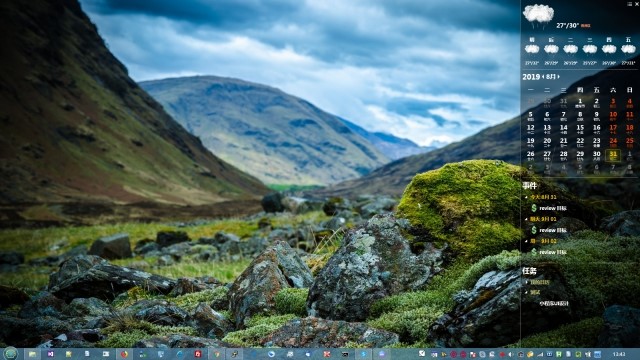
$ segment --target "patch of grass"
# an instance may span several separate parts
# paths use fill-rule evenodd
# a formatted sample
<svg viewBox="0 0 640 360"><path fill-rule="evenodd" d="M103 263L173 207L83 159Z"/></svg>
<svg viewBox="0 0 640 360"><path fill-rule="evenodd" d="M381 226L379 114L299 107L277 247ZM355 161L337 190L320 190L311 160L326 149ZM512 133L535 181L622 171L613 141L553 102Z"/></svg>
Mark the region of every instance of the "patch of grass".
<svg viewBox="0 0 640 360"><path fill-rule="evenodd" d="M96 346L100 348L132 348L135 343L151 336L145 331L135 329L125 332L118 332L111 334L105 339L96 343Z"/></svg>
<svg viewBox="0 0 640 360"><path fill-rule="evenodd" d="M313 223L317 223L323 221L329 220L331 217L327 216L321 211L312 211L307 213L299 214L283 213L271 218L272 223L274 227L278 227L291 226L297 227L301 225Z"/></svg>
<svg viewBox="0 0 640 360"><path fill-rule="evenodd" d="M21 251L25 256L26 261L45 256L57 256L79 245L85 245L88 249L95 239L120 233L128 233L133 248L138 241L145 239L155 239L158 231L185 231L192 240L202 237L211 237L220 230L243 237L252 236L257 229L257 220L226 219L213 221L202 225L181 227L170 226L164 223L128 223L88 226L55 227L40 229L10 229L0 230L0 251ZM149 257L139 257L130 259L113 260L112 263L122 266L129 266L135 263L138 269L173 278L184 277L213 276L223 282L232 282L250 263L250 259L242 259L238 261L203 262L187 259L173 265L158 268L154 267L156 259ZM36 292L48 283L49 274L57 269L48 268L36 269L32 267L23 267L16 272L4 273L0 280L0 284L17 287L29 292ZM274 226L281 227L290 225L295 226L305 223L315 223L329 219L321 210L300 215L282 214L273 218ZM320 250L325 250L330 245L324 244ZM139 266L145 262L148 266Z"/></svg>
<svg viewBox="0 0 640 360"><path fill-rule="evenodd" d="M316 246L312 254L307 259L307 265L315 276L326 264L330 258L337 250L341 245L345 235L345 231L342 228L333 232L328 236L322 239Z"/></svg>
<svg viewBox="0 0 640 360"><path fill-rule="evenodd" d="M321 185L308 185L288 184L268 184L267 187L272 190L280 192L287 191L305 191L317 189L324 187Z"/></svg>
<svg viewBox="0 0 640 360"><path fill-rule="evenodd" d="M278 314L293 314L302 317L307 316L306 301L309 289L303 288L284 288L277 293L275 297L275 309Z"/></svg>
<svg viewBox="0 0 640 360"><path fill-rule="evenodd" d="M171 278L211 276L223 282L232 282L247 268L251 261L250 259L241 259L237 261L214 261L200 262L184 260L173 265L160 267L153 269L153 273Z"/></svg>
<svg viewBox="0 0 640 360"><path fill-rule="evenodd" d="M24 267L15 272L7 272L1 273L0 280L0 284L21 289L31 295L35 294L40 290L47 286L49 282L49 274L41 271L36 271L31 267Z"/></svg>
<svg viewBox="0 0 640 360"><path fill-rule="evenodd" d="M602 317L593 317L574 323L565 325L557 329L523 338L520 343L514 344L507 346L517 348L521 347L530 348L587 348L596 346L598 337L604 323Z"/></svg>
<svg viewBox="0 0 640 360"><path fill-rule="evenodd" d="M118 347L123 348L132 347L138 341L153 336L164 336L174 334L183 334L193 336L197 335L195 329L188 327L180 326L182 327L162 326L158 325L142 320L137 319L132 315L118 312L114 312L108 321L108 325L104 328L100 332L108 337L96 344L100 347Z"/></svg>
<svg viewBox="0 0 640 360"><path fill-rule="evenodd" d="M122 309L128 307L141 300L152 299L164 299L166 296L156 294L149 292L143 288L136 286L126 291L126 293L122 294L115 298L111 305L117 309Z"/></svg>
<svg viewBox="0 0 640 360"><path fill-rule="evenodd" d="M183 308L186 310L192 310L196 308L199 303L203 302L209 304L213 302L219 301L223 299L227 296L228 290L225 286L220 286L213 289L208 289L203 291L181 295L171 300L174 303L178 306Z"/></svg>
<svg viewBox="0 0 640 360"><path fill-rule="evenodd" d="M266 317L262 316L256 316L250 319L247 323L247 328L242 330L229 333L221 340L239 347L261 347L259 340L263 338L270 333L276 330L292 319L296 318L296 316L291 314L279 315Z"/></svg>

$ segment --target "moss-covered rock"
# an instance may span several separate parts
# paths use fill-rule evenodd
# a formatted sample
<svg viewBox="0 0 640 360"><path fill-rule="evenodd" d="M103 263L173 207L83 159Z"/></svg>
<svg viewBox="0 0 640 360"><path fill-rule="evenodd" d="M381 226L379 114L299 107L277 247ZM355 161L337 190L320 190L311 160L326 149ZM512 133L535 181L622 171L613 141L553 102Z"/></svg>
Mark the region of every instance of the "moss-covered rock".
<svg viewBox="0 0 640 360"><path fill-rule="evenodd" d="M412 226L413 243L417 246L425 242L448 243L456 254L472 260L499 253L503 250L516 249L524 234L520 228L521 216L521 206L528 208L533 204L530 190L523 190L522 181L537 182L536 192L558 197L552 201L567 206L569 210L561 215L576 217L593 226L595 219L594 213L571 194L536 177L527 173L524 168L495 160L470 160L445 165L441 168L416 175L405 190L397 211L397 215L408 219Z"/></svg>
<svg viewBox="0 0 640 360"><path fill-rule="evenodd" d="M416 175L406 189L398 207L398 216L407 218L415 229L418 240L425 239L438 242L447 242L455 252L468 258L477 259L500 252L505 249L514 249L523 235L519 228L521 199L521 179L524 174L523 168L499 161L481 160L473 160L448 164L439 169Z"/></svg>

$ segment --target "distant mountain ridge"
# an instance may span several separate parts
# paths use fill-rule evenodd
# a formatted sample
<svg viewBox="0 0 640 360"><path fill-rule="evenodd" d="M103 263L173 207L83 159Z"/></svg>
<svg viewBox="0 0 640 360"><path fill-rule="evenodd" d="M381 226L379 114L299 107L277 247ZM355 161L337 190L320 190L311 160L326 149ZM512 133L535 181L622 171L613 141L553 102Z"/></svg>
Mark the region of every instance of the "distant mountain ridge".
<svg viewBox="0 0 640 360"><path fill-rule="evenodd" d="M519 165L522 155L520 146L521 140L527 136L525 132L520 133L520 115L503 123L483 130L476 134L459 141L429 152L400 159L381 167L361 178L347 181L322 189L313 192L313 196L354 196L362 194L386 194L399 196L415 175L430 170L439 168L445 164L455 162L472 159L495 159ZM640 82L640 76L637 71L619 71L615 72L601 72L582 78L568 87L567 94L576 93L577 87L592 88L603 84L628 83ZM540 104L527 110L533 112L535 118L543 118L545 112L550 111ZM577 135L574 131L567 136L569 144L575 144ZM587 133L584 137L586 143L592 143L593 133ZM571 128L575 128L576 117L569 119L567 125ZM552 134L552 143L558 143L559 133ZM552 99L552 104L558 105L560 94ZM640 61L640 56L633 58L636 62ZM537 131L542 131L542 127L538 127ZM557 111L557 107L550 110Z"/></svg>
<svg viewBox="0 0 640 360"><path fill-rule="evenodd" d="M211 154L196 137L190 134L164 111L161 106L128 77L127 70L107 49L96 28L82 10L77 0L28 1L8 0L0 3L0 45L2 49L0 83L0 204L105 201L120 204L144 202L186 205L209 204L228 200L256 198L268 191L262 183Z"/></svg>
<svg viewBox="0 0 640 360"><path fill-rule="evenodd" d="M340 118L325 112L308 102L272 87L236 79L213 76L196 76L140 82L141 86L163 105L166 110L187 129L201 138L205 146L218 156L269 184L325 185L361 176L389 162L389 158L362 135L353 131Z"/></svg>
<svg viewBox="0 0 640 360"><path fill-rule="evenodd" d="M430 151L437 148L434 146L421 146L408 139L402 138L383 132L371 132L345 119L340 119L353 131L362 136L374 145L375 147L392 160L396 160L405 157Z"/></svg>

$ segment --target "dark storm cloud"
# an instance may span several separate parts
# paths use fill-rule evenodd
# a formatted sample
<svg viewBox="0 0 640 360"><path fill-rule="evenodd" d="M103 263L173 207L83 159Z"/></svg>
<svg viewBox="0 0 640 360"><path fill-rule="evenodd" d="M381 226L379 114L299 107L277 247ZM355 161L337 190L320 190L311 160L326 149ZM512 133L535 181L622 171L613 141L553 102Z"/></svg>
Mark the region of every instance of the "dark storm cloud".
<svg viewBox="0 0 640 360"><path fill-rule="evenodd" d="M508 0L496 1L463 0L455 1L424 1L402 0L389 1L382 0L378 2L390 13L409 17L429 19L446 27L477 29L506 32L519 32L519 18L513 15L519 11L519 1Z"/></svg>
<svg viewBox="0 0 640 360"><path fill-rule="evenodd" d="M88 5L89 10L103 15L124 14L140 14L152 16L159 16L176 20L205 25L237 29L235 28L259 27L287 16L298 9L300 2L285 0L274 0L267 2L256 0L217 0L213 1L191 0L151 0L88 0L82 2Z"/></svg>

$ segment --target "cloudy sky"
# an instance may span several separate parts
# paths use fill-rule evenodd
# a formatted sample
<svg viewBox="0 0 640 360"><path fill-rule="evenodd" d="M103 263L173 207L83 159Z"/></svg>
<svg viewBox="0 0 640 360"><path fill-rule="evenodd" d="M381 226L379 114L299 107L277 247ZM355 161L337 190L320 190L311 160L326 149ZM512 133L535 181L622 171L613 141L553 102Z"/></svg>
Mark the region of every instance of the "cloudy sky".
<svg viewBox="0 0 640 360"><path fill-rule="evenodd" d="M127 67L131 76L138 81L199 74L225 76L266 84L307 100L327 111L352 121L370 130L387 132L410 139L422 146L459 140L486 127L513 118L519 112L519 45L520 7L518 1L449 0L445 1L401 0L274 0L270 1L248 0L81 0L82 5L113 52Z"/></svg>

